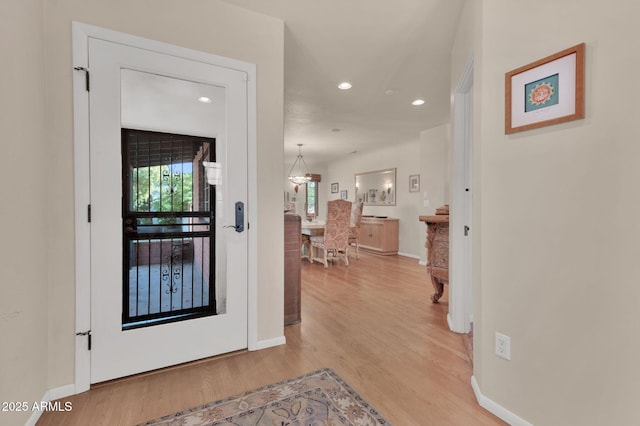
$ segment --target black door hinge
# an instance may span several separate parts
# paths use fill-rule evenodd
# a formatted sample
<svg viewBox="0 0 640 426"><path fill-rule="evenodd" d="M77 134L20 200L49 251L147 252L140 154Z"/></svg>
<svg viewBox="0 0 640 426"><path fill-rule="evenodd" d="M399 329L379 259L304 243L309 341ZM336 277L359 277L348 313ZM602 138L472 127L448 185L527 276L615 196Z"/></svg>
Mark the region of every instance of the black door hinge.
<svg viewBox="0 0 640 426"><path fill-rule="evenodd" d="M91 330L87 330L89 331L80 332L76 333L76 336L85 336L85 334L88 338L88 349L90 352L92 345L92 341Z"/></svg>
<svg viewBox="0 0 640 426"><path fill-rule="evenodd" d="M87 207L87 219L90 224L91 222L91 205L90 203Z"/></svg>
<svg viewBox="0 0 640 426"><path fill-rule="evenodd" d="M470 227L468 226L464 226L464 236L468 236L470 229Z"/></svg>
<svg viewBox="0 0 640 426"><path fill-rule="evenodd" d="M83 67L74 67L74 70L80 71L84 71L85 75L86 87L86 91L89 92L90 90L90 80L89 71L87 68Z"/></svg>

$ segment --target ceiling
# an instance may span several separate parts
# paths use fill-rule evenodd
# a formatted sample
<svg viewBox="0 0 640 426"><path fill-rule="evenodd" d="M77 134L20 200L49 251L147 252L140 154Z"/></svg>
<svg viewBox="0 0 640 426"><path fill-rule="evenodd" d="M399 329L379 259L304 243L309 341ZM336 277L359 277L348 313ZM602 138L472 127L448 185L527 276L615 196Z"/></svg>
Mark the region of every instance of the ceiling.
<svg viewBox="0 0 640 426"><path fill-rule="evenodd" d="M285 22L284 73L285 100L284 123L285 164L292 164L297 153L297 144L303 144L302 153L308 165L312 167L356 152L364 152L383 146L417 140L420 131L449 122L450 98L450 53L463 0L222 0L228 3L281 19ZM349 90L341 90L336 87L342 81L349 81L353 87ZM419 97L425 100L424 106L413 106L411 102Z"/></svg>

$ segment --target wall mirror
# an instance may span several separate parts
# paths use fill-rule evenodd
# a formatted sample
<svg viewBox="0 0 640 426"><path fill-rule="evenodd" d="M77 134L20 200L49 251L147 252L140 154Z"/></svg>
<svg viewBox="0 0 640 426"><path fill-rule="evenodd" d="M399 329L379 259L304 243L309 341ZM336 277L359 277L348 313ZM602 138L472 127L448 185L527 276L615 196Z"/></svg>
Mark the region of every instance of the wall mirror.
<svg viewBox="0 0 640 426"><path fill-rule="evenodd" d="M396 205L396 168L390 168L382 170L360 173L355 174L356 197L356 201L361 201L367 206Z"/></svg>

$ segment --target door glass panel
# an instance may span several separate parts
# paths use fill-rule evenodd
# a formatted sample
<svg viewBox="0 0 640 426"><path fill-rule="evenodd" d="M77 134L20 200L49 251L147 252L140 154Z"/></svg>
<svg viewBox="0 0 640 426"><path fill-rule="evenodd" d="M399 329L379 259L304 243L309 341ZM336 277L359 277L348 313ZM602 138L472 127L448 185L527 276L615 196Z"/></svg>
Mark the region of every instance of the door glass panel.
<svg viewBox="0 0 640 426"><path fill-rule="evenodd" d="M224 131L224 88L131 70L123 69L121 73L122 172L123 252L122 329L129 329L223 313L226 293L223 280L216 269L216 198L216 185L208 185L202 162L216 162L216 135ZM207 102L197 101L201 97L209 98Z"/></svg>
<svg viewBox="0 0 640 426"><path fill-rule="evenodd" d="M215 261L210 243L215 240L215 213L209 201L214 197L216 187L206 184L202 162L214 159L214 139L128 129L122 129L124 275L123 280L123 328L146 326L157 323L216 314L214 269Z"/></svg>

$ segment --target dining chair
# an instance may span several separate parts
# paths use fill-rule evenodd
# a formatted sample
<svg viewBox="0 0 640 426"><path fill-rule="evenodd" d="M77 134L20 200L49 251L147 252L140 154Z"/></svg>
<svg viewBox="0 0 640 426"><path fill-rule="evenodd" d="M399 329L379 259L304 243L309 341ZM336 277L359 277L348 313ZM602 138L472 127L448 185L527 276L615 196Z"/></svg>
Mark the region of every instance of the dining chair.
<svg viewBox="0 0 640 426"><path fill-rule="evenodd" d="M363 202L357 202L353 203L351 211L351 223L349 235L349 251L351 254L351 247L356 247L354 252L357 260L359 257L359 245L360 227L362 216L363 206Z"/></svg>
<svg viewBox="0 0 640 426"><path fill-rule="evenodd" d="M301 259L305 259L305 258L310 261L312 261L312 249L311 245L310 236L302 233L301 238Z"/></svg>
<svg viewBox="0 0 640 426"><path fill-rule="evenodd" d="M326 269L328 266L328 254L331 253L334 258L342 258L346 266L350 265L347 257L351 210L352 202L340 199L327 202L327 218L323 236L311 236L312 256L311 261L317 261L323 263ZM322 257L316 256L319 251L322 253Z"/></svg>

